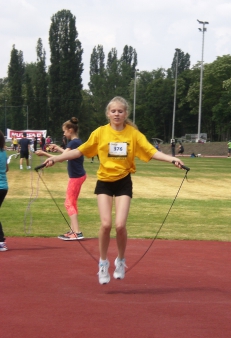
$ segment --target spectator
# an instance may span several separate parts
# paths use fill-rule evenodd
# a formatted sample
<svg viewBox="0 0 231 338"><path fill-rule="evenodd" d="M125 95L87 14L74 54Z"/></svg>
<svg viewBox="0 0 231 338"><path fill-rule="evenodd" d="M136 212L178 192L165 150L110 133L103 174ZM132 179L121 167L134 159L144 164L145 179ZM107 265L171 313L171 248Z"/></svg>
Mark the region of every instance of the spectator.
<svg viewBox="0 0 231 338"><path fill-rule="evenodd" d="M49 135L46 139L46 144L49 145L51 144L51 137Z"/></svg>
<svg viewBox="0 0 231 338"><path fill-rule="evenodd" d="M183 155L184 151L184 148L181 142L179 142L178 153L179 154Z"/></svg>
<svg viewBox="0 0 231 338"><path fill-rule="evenodd" d="M44 136L41 136L40 141L40 148L43 150L45 150L45 140Z"/></svg>
<svg viewBox="0 0 231 338"><path fill-rule="evenodd" d="M12 139L13 141L13 150L16 151L17 151L18 147L18 141L15 135Z"/></svg>
<svg viewBox="0 0 231 338"><path fill-rule="evenodd" d="M50 152L51 151L50 144L51 146L51 141L52 141L50 136L49 135L46 139L45 151Z"/></svg>
<svg viewBox="0 0 231 338"><path fill-rule="evenodd" d="M66 136L63 136L61 146L61 148L65 150L66 148L67 143L67 139Z"/></svg>
<svg viewBox="0 0 231 338"><path fill-rule="evenodd" d="M34 138L34 152L38 151L37 150L37 144L38 140L36 135Z"/></svg>
<svg viewBox="0 0 231 338"><path fill-rule="evenodd" d="M23 161L24 157L26 159L27 169L31 169L31 167L29 165L29 155L30 145L30 141L31 140L27 139L27 135L26 132L23 132L23 138L19 140L20 154L20 168L22 171L23 167Z"/></svg>
<svg viewBox="0 0 231 338"><path fill-rule="evenodd" d="M231 141L230 139L227 145L228 145L228 157L230 157L231 151Z"/></svg>
<svg viewBox="0 0 231 338"><path fill-rule="evenodd" d="M172 156L175 157L175 139L171 139L171 148Z"/></svg>
<svg viewBox="0 0 231 338"><path fill-rule="evenodd" d="M156 142L155 147L158 151L161 151L160 146L160 145L161 144L157 143Z"/></svg>

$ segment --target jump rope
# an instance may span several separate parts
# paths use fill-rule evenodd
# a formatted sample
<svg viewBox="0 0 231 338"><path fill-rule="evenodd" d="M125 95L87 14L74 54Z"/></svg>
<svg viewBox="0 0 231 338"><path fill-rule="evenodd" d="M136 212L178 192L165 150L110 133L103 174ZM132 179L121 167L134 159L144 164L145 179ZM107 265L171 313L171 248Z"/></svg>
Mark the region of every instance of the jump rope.
<svg viewBox="0 0 231 338"><path fill-rule="evenodd" d="M30 234L32 230L32 222L33 224L32 216L31 207L34 201L38 198L39 190L39 178L38 176L37 184L37 188L35 192L34 193L33 182L33 172L34 171L30 170L31 182L31 192L29 201L27 207L25 211L24 218L24 233L26 234ZM30 149L29 151L29 155L28 159L29 161L29 165L32 169L33 160L32 162L33 156L32 157L33 151L33 149ZM17 153L16 158L19 156L19 153ZM28 220L29 217L29 222Z"/></svg>
<svg viewBox="0 0 231 338"><path fill-rule="evenodd" d="M27 234L31 233L32 223L32 216L31 211L30 209L33 202L37 199L38 195L38 188L36 194L33 198L34 193L33 184L32 185L33 177L33 173L31 169L31 193L29 202L24 215L24 232ZM8 157L7 164L11 164L10 163L13 158L16 159L20 156L20 153L18 152L14 154L13 154ZM29 152L29 156L28 158L29 162L29 166L32 167L32 149L30 149ZM28 215L28 213L30 219L29 226L27 221Z"/></svg>
<svg viewBox="0 0 231 338"><path fill-rule="evenodd" d="M162 223L156 233L150 244L141 257L131 266L126 270L126 274L127 273L133 269L144 257L148 252L154 243L164 224L175 202L183 184L185 179L187 179L187 175L190 170L190 168L186 166L182 165L180 167L186 171L182 181L176 194L165 217ZM47 186L45 182L40 174L39 169L45 168L46 164L44 163L34 168L34 170L38 173L38 177L41 179L49 194L52 199L63 217L71 231L72 231L71 227L65 216L59 207L50 191ZM98 263L98 259L95 258L91 253L83 244L79 239L78 242L87 253ZM172 161L173 164L175 164L175 161Z"/></svg>

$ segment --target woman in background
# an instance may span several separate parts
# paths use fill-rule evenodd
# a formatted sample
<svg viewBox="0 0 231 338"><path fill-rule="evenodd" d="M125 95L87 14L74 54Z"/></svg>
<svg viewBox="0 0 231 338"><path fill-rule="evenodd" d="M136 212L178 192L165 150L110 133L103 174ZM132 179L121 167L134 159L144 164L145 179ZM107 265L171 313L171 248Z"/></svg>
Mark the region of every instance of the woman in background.
<svg viewBox="0 0 231 338"><path fill-rule="evenodd" d="M84 237L79 227L78 216L78 210L77 203L81 188L82 185L86 179L86 173L83 165L84 159L82 155L80 158L74 159L67 162L69 178L66 194L65 206L71 222L71 230L64 234L58 236L58 238L66 241L79 240L83 239ZM54 144L50 145L51 151L57 151L62 153L66 153L73 149L75 149L83 143L79 138L78 133L78 120L76 117L72 117L72 118L64 123L62 127L64 135L68 141L65 150L61 147ZM44 151L37 151L36 155L50 157L53 156Z"/></svg>

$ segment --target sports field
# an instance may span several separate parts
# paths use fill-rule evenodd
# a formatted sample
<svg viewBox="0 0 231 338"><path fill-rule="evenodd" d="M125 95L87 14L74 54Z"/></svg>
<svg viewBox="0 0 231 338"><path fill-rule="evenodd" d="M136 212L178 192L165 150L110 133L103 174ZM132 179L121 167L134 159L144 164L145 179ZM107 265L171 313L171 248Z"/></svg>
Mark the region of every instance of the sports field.
<svg viewBox="0 0 231 338"><path fill-rule="evenodd" d="M157 238L168 239L209 240L231 241L230 216L231 218L230 197L231 173L231 158L194 158L184 157L184 163L191 168L188 174L188 180L185 179L172 208ZM54 237L68 229L68 219L64 205L65 192L68 179L66 168L66 163L57 163L54 167L42 170L39 175L35 170L19 170L19 159L12 159L10 163L10 170L8 174L9 191L1 209L1 218L6 236L28 236ZM133 182L133 197L128 222L128 234L130 238L153 238L164 220L184 178L185 172L176 168L170 164L157 161L146 163L136 160L137 172L132 176ZM98 236L99 220L96 199L94 192L98 162L97 157L92 164L89 159L85 159L85 168L87 172L87 179L83 185L79 200L79 220L84 236L94 238ZM41 163L42 159L33 155L31 164L33 168Z"/></svg>
<svg viewBox="0 0 231 338"><path fill-rule="evenodd" d="M186 173L170 164L153 161L147 164L137 161L137 173L133 175L134 193L128 223L128 231L129 237L126 254L128 269L124 280L112 279L108 285L98 284L98 239L99 219L94 191L98 161L92 163L86 158L85 165L88 177L83 186L79 201L79 220L85 237L83 241L68 242L57 239L57 235L69 229L64 217L68 219L63 205L67 180L66 163L57 164L53 167L42 171L41 177L33 170L19 170L19 159L12 160L8 176L10 189L1 209L1 219L7 239L9 250L0 254L2 275L0 281L2 294L0 306L0 318L1 330L5 338L42 338L64 338L75 337L100 338L105 336L115 338L196 338L229 338L231 330L230 314L231 304L230 285L231 281L230 262L231 253L230 204L231 159L223 158L184 158L185 164L191 168L188 174L188 180L184 179ZM108 258L111 264L108 272L113 273L113 262L117 255L116 240L112 238L108 253ZM40 158L33 156L32 161L33 168L41 162ZM166 216L178 192L179 193L167 218ZM153 241L159 229L158 239Z"/></svg>

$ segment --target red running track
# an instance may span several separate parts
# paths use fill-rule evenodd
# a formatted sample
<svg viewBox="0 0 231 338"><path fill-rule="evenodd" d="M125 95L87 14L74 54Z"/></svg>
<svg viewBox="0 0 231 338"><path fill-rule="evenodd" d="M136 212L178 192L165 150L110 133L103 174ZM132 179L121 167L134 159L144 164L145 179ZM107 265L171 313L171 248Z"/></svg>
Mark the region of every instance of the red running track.
<svg viewBox="0 0 231 338"><path fill-rule="evenodd" d="M227 338L231 336L231 271L230 266L231 242L179 241L168 241L156 240L147 255L133 268L127 273L124 280L114 280L112 276L114 260L116 256L116 243L114 239L110 242L109 257L111 264L111 283L99 286L97 276L98 266L94 259L87 254L78 242L65 242L55 238L7 238L8 252L0 252L1 277L0 282L1 297L0 308L0 326L1 338L34 338L97 337L174 338L189 338L193 337L208 338ZM150 240L130 240L128 242L126 263L129 267L140 258L151 242ZM87 249L98 259L98 239L89 239L82 242Z"/></svg>

